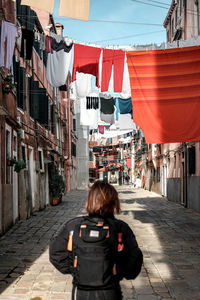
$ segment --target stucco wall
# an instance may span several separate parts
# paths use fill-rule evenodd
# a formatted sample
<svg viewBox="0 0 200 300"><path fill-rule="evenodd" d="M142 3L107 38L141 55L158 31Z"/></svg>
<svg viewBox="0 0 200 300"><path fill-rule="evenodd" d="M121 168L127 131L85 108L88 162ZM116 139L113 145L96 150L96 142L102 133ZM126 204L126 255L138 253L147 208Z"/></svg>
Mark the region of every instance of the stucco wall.
<svg viewBox="0 0 200 300"><path fill-rule="evenodd" d="M187 187L188 203L188 207L193 209L199 212L200 212L200 177L198 176L192 176L188 177Z"/></svg>
<svg viewBox="0 0 200 300"><path fill-rule="evenodd" d="M174 201L172 202L180 203L181 201L181 193L180 178L168 178L167 181L167 197L169 201Z"/></svg>

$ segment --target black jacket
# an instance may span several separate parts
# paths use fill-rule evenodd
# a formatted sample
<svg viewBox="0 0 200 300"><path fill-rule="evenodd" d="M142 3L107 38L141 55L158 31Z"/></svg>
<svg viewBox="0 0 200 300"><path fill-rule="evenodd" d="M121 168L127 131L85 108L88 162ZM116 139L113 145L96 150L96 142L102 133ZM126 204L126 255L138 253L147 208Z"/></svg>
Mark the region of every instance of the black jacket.
<svg viewBox="0 0 200 300"><path fill-rule="evenodd" d="M123 278L130 279L135 279L138 275L140 273L143 260L143 256L141 251L139 248L134 234L128 225L124 222L115 218L114 216L109 217L110 221L115 223L115 225L119 231L123 233L123 237L124 249L120 255L119 261L118 261L117 265L118 281L122 280ZM81 222L82 217L77 217L65 223L60 230L56 236L51 240L49 250L49 255L50 261L61 273L66 274L72 274L73 270L73 262L72 253L67 250L68 239L70 231L74 230L75 225ZM97 218L97 216L89 216L92 218Z"/></svg>

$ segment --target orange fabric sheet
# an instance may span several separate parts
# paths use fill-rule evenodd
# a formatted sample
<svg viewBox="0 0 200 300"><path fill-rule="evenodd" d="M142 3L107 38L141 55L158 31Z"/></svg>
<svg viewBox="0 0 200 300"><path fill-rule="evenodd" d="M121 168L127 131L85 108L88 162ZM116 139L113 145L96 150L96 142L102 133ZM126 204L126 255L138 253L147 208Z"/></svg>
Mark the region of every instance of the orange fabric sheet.
<svg viewBox="0 0 200 300"><path fill-rule="evenodd" d="M200 140L200 50L200 46L162 50L144 51L127 51L127 58L131 87L133 110L133 117L134 121L143 131L147 143L166 143L181 142L196 141Z"/></svg>

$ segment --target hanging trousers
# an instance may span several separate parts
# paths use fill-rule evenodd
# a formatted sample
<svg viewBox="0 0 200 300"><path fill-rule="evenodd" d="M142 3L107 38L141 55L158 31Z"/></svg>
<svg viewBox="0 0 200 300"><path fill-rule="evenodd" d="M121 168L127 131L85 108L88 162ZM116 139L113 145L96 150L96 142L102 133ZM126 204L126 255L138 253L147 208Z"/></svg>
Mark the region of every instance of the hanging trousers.
<svg viewBox="0 0 200 300"><path fill-rule="evenodd" d="M96 76L96 86L99 87L99 61L100 57L101 49L96 47L87 46L79 44L74 44L74 61L73 66L72 81L76 81L76 72L84 73L89 74Z"/></svg>
<svg viewBox="0 0 200 300"><path fill-rule="evenodd" d="M34 32L30 30L26 29L22 29L22 37L21 48L20 57L22 57L29 60L32 58L32 52L34 37ZM24 43L26 40L26 47L24 47ZM25 52L24 50L25 48Z"/></svg>
<svg viewBox="0 0 200 300"><path fill-rule="evenodd" d="M121 50L103 49L102 73L101 86L101 91L104 92L108 91L109 83L111 77L112 67L113 65L114 77L114 92L119 92L119 94L122 90L123 76L124 70L124 66L125 52Z"/></svg>
<svg viewBox="0 0 200 300"><path fill-rule="evenodd" d="M0 67L4 67L4 66L9 69L10 69L12 62L13 55L14 51L15 41L16 43L17 31L17 27L13 24L11 23L6 21L2 21L1 36L1 42L0 61ZM5 53L5 42L7 38L7 48L6 59L6 63L4 63Z"/></svg>

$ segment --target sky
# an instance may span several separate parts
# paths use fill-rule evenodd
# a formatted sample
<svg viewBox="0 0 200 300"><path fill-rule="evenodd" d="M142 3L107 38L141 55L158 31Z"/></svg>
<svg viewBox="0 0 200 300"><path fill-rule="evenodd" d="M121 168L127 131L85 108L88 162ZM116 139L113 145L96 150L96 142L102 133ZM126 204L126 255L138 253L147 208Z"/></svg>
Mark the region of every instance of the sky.
<svg viewBox="0 0 200 300"><path fill-rule="evenodd" d="M65 17L59 17L59 0L55 0L55 5L53 14L55 22L58 22L64 25L64 35L77 41L90 43L102 46L108 46L117 45L121 46L128 45L141 45L154 43L159 44L166 41L166 32L163 24L169 8L172 1L170 0L90 0L90 18L89 22L72 19ZM141 24L132 24L134 23L143 23ZM97 22L97 20L102 21L104 22Z"/></svg>

